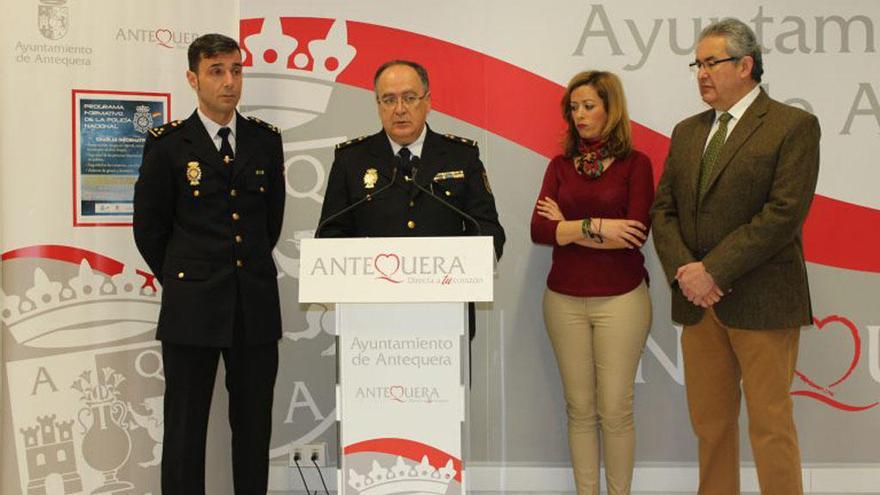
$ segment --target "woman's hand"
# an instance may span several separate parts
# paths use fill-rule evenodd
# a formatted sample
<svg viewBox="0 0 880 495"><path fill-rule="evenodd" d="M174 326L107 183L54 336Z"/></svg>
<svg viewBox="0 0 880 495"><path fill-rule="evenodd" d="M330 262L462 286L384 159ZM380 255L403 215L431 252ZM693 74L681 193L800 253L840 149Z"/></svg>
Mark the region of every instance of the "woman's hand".
<svg viewBox="0 0 880 495"><path fill-rule="evenodd" d="M549 197L537 200L536 210L539 215L550 220L557 221L566 221L557 203Z"/></svg>
<svg viewBox="0 0 880 495"><path fill-rule="evenodd" d="M601 219L601 228L597 229L600 219L593 219L592 227L594 232L598 233L606 240L618 243L626 246L630 248L640 248L646 239L646 227L640 222L636 220L620 219Z"/></svg>

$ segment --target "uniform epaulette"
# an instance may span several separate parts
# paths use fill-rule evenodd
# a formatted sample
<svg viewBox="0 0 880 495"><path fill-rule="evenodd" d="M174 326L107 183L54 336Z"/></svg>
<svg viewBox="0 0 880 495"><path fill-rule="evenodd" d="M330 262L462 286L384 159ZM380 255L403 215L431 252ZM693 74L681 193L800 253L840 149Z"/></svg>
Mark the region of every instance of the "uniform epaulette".
<svg viewBox="0 0 880 495"><path fill-rule="evenodd" d="M335 147L336 150L340 150L354 144L359 143L371 136L365 134L364 136L358 137L342 143L337 144Z"/></svg>
<svg viewBox="0 0 880 495"><path fill-rule="evenodd" d="M250 116L245 117L250 121L262 127L275 133L280 133L280 130L275 126L256 117Z"/></svg>
<svg viewBox="0 0 880 495"><path fill-rule="evenodd" d="M164 125L151 128L148 132L156 139L160 138L174 131L183 127L186 121L183 120L177 120L164 124Z"/></svg>
<svg viewBox="0 0 880 495"><path fill-rule="evenodd" d="M443 137L451 141L468 145L474 147L478 147L477 141L458 136L451 134L444 134Z"/></svg>

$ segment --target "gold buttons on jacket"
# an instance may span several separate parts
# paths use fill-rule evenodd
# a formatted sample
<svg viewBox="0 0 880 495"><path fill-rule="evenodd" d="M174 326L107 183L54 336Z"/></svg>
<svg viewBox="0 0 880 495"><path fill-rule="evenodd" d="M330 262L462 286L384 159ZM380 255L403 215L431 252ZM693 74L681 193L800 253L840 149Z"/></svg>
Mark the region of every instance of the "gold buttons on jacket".
<svg viewBox="0 0 880 495"><path fill-rule="evenodd" d="M194 190L193 192L193 196L196 197L198 197L200 193L199 190Z"/></svg>
<svg viewBox="0 0 880 495"><path fill-rule="evenodd" d="M236 243L241 243L242 241L243 240L241 235L235 235L234 239Z"/></svg>
<svg viewBox="0 0 880 495"><path fill-rule="evenodd" d="M407 223L407 227L410 229L414 229L415 225L415 223L413 220L409 220Z"/></svg>
<svg viewBox="0 0 880 495"><path fill-rule="evenodd" d="M242 260L236 260L236 266L240 268L243 267L243 263Z"/></svg>
<svg viewBox="0 0 880 495"><path fill-rule="evenodd" d="M185 277L185 273L183 272L179 272L177 275L177 276L179 279L183 279Z"/></svg>
<svg viewBox="0 0 880 495"><path fill-rule="evenodd" d="M232 197L236 197L237 195L237 190L235 189L231 189L230 192L230 196Z"/></svg>
<svg viewBox="0 0 880 495"><path fill-rule="evenodd" d="M232 215L232 219L236 221L240 219L240 215L236 212L233 212Z"/></svg>

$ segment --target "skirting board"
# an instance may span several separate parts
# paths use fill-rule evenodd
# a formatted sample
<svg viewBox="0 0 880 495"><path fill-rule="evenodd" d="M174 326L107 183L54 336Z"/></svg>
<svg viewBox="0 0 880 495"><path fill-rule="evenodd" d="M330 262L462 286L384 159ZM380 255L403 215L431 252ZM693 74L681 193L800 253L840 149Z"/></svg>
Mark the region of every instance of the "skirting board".
<svg viewBox="0 0 880 495"><path fill-rule="evenodd" d="M574 492L574 486L571 469L559 467L514 466L503 467L496 464L471 463L465 473L466 490L474 492ZM812 465L803 467L803 484L805 493L855 493L880 494L880 464L851 466L839 465ZM639 492L673 492L694 493L697 487L698 471L696 466L662 466L639 466L635 468L632 490ZM303 492L303 484L297 469L274 464L270 470L270 491L274 493ZM741 491L746 492L759 492L756 470L753 465L743 465L741 472ZM338 486L337 469L332 466L321 469L330 491L336 491ZM322 486L314 468L302 469L312 493L317 489L321 492Z"/></svg>

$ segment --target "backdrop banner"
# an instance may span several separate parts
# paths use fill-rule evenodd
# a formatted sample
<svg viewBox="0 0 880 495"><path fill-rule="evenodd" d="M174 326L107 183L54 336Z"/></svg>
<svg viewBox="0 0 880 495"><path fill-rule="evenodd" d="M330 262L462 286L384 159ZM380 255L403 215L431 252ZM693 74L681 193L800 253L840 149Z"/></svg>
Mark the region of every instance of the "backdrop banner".
<svg viewBox="0 0 880 495"><path fill-rule="evenodd" d="M697 2L591 2L515 3L498 1L419 4L403 2L300 1L265 0L241 3L241 39L247 55L244 108L283 129L289 198L285 229L276 252L286 304L284 310L292 375L279 377L308 389L316 407L299 409L285 429L293 439L307 432L333 443L335 430L322 422L332 404L328 366L333 342L322 307L295 305L300 240L313 235L333 157L333 144L380 130L373 88L374 70L384 61L399 58L417 60L429 69L433 111L427 121L436 130L477 140L509 239L498 267L494 304L479 304L477 337L474 341L470 463L487 468L468 487L530 489L511 474L494 476L498 468L523 475L546 489L571 490L564 404L556 363L542 322L540 300L550 263L550 249L530 242L529 221L546 165L560 150L562 123L559 102L569 77L589 68L612 70L622 78L628 99L636 147L651 156L656 180L661 175L672 129L678 121L705 109L689 68L699 30L716 19L736 15L755 29L765 50L764 87L772 97L818 114L823 129L821 178L804 234L816 323L803 332L794 396L808 489L863 490L880 486L880 373L880 311L875 301L880 287L880 197L874 192L880 171L875 165L879 150L880 108L877 83L880 6L868 1L835 3L808 1L785 5L749 0L732 4ZM650 483L658 466L683 472L688 484L667 489L695 487L696 443L688 422L679 336L682 329L669 320L669 289L650 241L645 248L655 317L636 386L637 466L635 489L664 489ZM742 460L748 465L752 460L746 428L742 428ZM742 488L757 490L753 472L746 472ZM276 396L282 408L294 386ZM850 470L825 473L830 465ZM316 354L309 346L329 350Z"/></svg>
<svg viewBox="0 0 880 495"><path fill-rule="evenodd" d="M2 403L0 417L0 494L159 493L159 462L162 450L164 380L159 344L154 339L161 290L135 248L131 231L132 195L147 130L172 119L185 118L195 107L195 96L185 80L187 46L200 34L217 31L237 37L239 3L233 0L182 2L164 0L136 3L107 0L32 0L4 3L0 55L6 69L0 83L0 213L0 288ZM228 436L224 422L213 431L209 452L212 473L208 491L223 494L228 488Z"/></svg>
<svg viewBox="0 0 880 495"><path fill-rule="evenodd" d="M705 109L689 69L698 32L713 20L734 15L754 28L765 50L763 87L774 98L817 114L822 127L820 179L804 235L815 321L802 332L797 373L792 390L808 491L877 493L880 482L880 231L880 167L880 81L880 4L871 0L777 2L746 0L734 3L683 1L428 2L330 0L269 0L136 4L103 0L32 0L5 5L0 54L7 70L0 84L0 328L2 403L0 410L0 492L4 494L93 492L158 493L158 461L161 455L163 374L155 328L160 290L134 247L130 226L130 199L144 127L189 115L196 102L185 80L185 48L199 33L220 32L240 36L246 67L241 112L267 120L282 129L288 197L284 229L276 250L284 329L274 408L271 485L277 491L304 490L298 474L287 465L292 445L326 443L330 469L336 465L335 345L332 305L298 303L299 242L314 235L336 144L380 130L373 88L373 72L384 61L401 58L422 62L431 75L432 129L477 140L508 238L495 278L494 303L478 303L469 417L468 490L571 491L565 410L557 367L541 316L541 297L550 265L550 248L531 244L529 222L547 162L559 152L563 124L559 102L569 77L584 69L608 69L620 75L627 94L635 146L649 156L658 180L675 123ZM694 490L696 443L687 418L679 328L669 318L669 289L650 241L643 247L651 282L653 323L637 378L635 413L637 436L635 490ZM209 493L232 493L225 391L220 374L208 445ZM745 469L742 489L757 491L754 469ZM744 464L753 462L744 427L741 454ZM321 485L312 469L305 474L312 489Z"/></svg>

